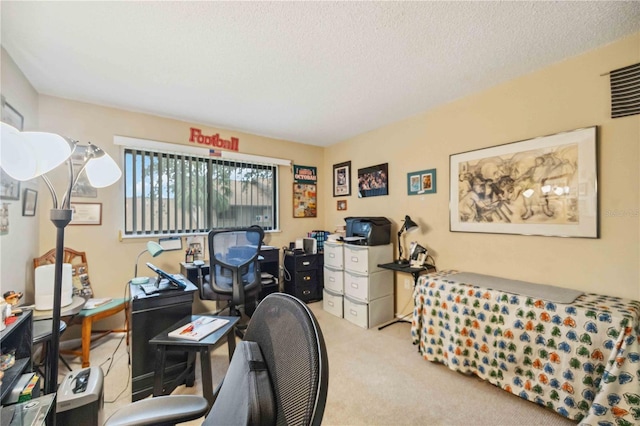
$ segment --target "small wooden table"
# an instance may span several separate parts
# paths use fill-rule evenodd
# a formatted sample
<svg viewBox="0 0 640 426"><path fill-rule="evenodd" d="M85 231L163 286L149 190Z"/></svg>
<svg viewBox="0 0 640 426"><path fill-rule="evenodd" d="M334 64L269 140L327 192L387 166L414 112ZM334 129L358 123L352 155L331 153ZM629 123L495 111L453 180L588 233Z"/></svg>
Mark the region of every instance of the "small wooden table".
<svg viewBox="0 0 640 426"><path fill-rule="evenodd" d="M236 346L233 330L240 318L228 316L213 316L216 318L227 319L229 322L200 341L194 341L169 337L168 333L180 327L205 315L192 315L184 318L180 321L149 340L149 344L156 345L156 372L154 378L153 396L169 395L178 385L185 382L185 378L192 376L194 372L196 354L200 353L200 359L203 388L203 395L209 402L210 407L213 402L212 372L211 367L210 350L223 343L223 337L227 337L229 361L232 357ZM165 387L163 387L165 370L166 351L177 351L189 353L187 368L177 377Z"/></svg>

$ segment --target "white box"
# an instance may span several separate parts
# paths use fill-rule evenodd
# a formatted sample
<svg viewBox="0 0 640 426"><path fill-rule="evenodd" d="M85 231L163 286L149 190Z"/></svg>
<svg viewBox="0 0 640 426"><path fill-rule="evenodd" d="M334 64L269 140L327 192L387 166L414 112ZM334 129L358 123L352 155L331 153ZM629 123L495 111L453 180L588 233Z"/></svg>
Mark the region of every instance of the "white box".
<svg viewBox="0 0 640 426"><path fill-rule="evenodd" d="M348 298L350 296L344 296L343 301L344 305L343 312L344 318L356 325L365 328L370 328L389 321L393 320L394 310L392 294L372 301L369 304Z"/></svg>
<svg viewBox="0 0 640 426"><path fill-rule="evenodd" d="M324 288L328 289L333 293L342 295L344 292L344 274L343 270L335 269L331 267L325 266L324 269Z"/></svg>
<svg viewBox="0 0 640 426"><path fill-rule="evenodd" d="M323 291L323 309L327 312L340 318L343 318L343 296L341 295L335 294L325 288Z"/></svg>
<svg viewBox="0 0 640 426"><path fill-rule="evenodd" d="M350 271L362 274L368 274L384 270L376 265L388 263L393 262L393 248L392 244L376 246L359 246L346 244L344 247L344 269Z"/></svg>
<svg viewBox="0 0 640 426"><path fill-rule="evenodd" d="M347 271L344 272L344 294L359 301L365 302L369 302L384 296L392 295L394 290L394 280L393 271L386 270L372 273L368 275L358 274Z"/></svg>
<svg viewBox="0 0 640 426"><path fill-rule="evenodd" d="M324 244L324 265L329 266L336 269L344 269L344 252L342 243L337 243L326 241Z"/></svg>

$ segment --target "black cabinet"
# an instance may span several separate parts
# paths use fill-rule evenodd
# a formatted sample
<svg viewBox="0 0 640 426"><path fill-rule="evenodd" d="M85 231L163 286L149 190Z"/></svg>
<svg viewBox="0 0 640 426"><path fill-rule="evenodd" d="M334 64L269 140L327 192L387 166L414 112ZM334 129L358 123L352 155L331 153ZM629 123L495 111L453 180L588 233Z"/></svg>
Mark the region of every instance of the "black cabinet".
<svg viewBox="0 0 640 426"><path fill-rule="evenodd" d="M187 282L187 287L183 290L174 290L147 296L138 285L130 284L131 298L131 316L132 348L131 353L132 375L132 402L145 398L153 393L155 361L155 346L148 344L149 340L187 316L192 315L192 304L197 287L192 282ZM166 384L170 383L186 369L188 353L172 353L168 354L165 365L164 380ZM192 381L194 378L186 378Z"/></svg>
<svg viewBox="0 0 640 426"><path fill-rule="evenodd" d="M284 260L284 291L300 299L305 302L317 301L322 299L323 279L323 254L296 254L286 253Z"/></svg>

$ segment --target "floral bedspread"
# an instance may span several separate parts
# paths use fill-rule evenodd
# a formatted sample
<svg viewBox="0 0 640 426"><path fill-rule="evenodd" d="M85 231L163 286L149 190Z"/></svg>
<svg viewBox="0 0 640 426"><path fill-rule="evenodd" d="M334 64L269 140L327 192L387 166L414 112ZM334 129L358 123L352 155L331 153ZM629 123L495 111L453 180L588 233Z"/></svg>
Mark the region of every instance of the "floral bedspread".
<svg viewBox="0 0 640 426"><path fill-rule="evenodd" d="M454 370L474 374L505 390L586 425L640 425L640 302L595 294L584 294L570 304L562 304L466 284L455 280L455 271L442 271L421 276L414 290L414 308L411 331L413 343L419 345L419 351L425 359L442 363Z"/></svg>

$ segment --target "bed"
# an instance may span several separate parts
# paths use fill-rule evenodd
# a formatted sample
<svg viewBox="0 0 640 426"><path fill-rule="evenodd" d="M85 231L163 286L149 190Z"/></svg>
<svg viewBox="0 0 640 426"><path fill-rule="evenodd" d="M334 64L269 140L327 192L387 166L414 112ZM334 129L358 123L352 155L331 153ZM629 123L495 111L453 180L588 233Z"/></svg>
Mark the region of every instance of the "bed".
<svg viewBox="0 0 640 426"><path fill-rule="evenodd" d="M584 293L568 304L469 283L463 274L456 271L443 271L420 276L413 293L414 307L411 330L413 343L419 346L419 352L426 360L443 363L453 370L473 374L507 391L552 410L583 425L640 425L640 302L616 297Z"/></svg>

